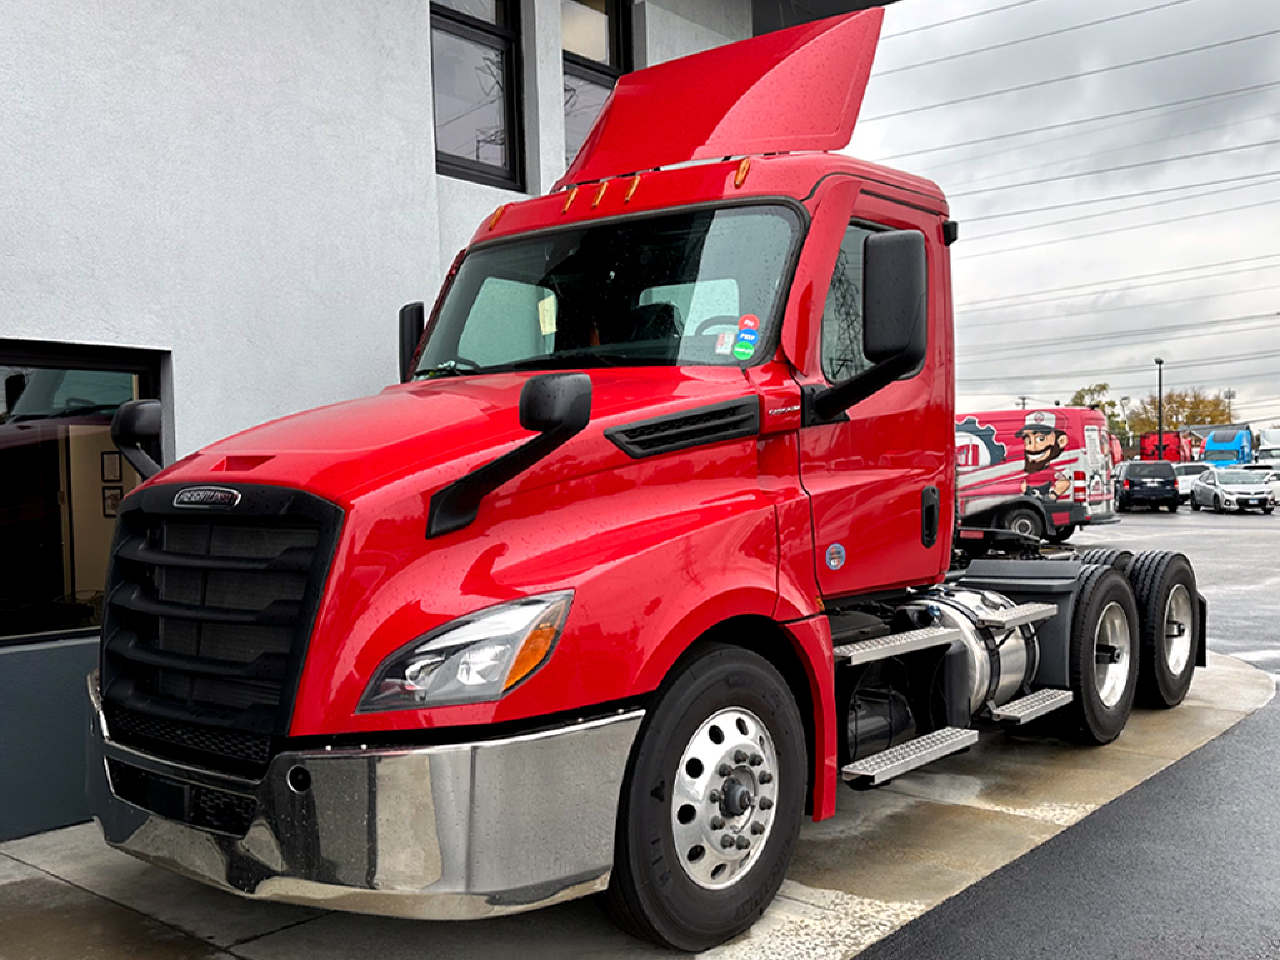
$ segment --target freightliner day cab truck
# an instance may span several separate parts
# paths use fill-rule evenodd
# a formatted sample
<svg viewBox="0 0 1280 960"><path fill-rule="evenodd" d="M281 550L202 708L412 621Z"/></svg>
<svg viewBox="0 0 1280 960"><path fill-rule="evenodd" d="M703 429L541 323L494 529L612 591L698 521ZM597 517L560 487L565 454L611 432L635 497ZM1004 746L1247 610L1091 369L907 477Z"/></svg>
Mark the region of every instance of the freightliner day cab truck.
<svg viewBox="0 0 1280 960"><path fill-rule="evenodd" d="M596 892L623 928L677 949L700 950L740 933L760 915L781 884L804 817L832 817L841 780L866 788L976 742L980 729L1039 719L1088 744L1119 736L1135 701L1177 705L1204 655L1204 604L1181 554L1102 554L1067 560L980 558L952 572L956 464L948 205L935 184L833 153L850 140L883 16L876 9L753 39L624 76L557 191L494 211L453 266L421 336L422 310L402 312L403 383L374 396L285 418L212 445L155 474L122 502L110 569L100 671L90 679L90 800L108 842L130 854L245 896L408 917L449 920L512 913ZM158 406L125 406L114 429L131 460L156 473L139 443L157 434ZM992 533L961 530L962 544L982 546Z"/></svg>

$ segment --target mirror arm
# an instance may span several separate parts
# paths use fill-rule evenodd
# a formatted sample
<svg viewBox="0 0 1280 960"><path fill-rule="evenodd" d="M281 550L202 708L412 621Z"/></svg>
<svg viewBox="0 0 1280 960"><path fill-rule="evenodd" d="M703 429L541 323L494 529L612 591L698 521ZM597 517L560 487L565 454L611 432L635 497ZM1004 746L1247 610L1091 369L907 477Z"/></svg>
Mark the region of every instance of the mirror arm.
<svg viewBox="0 0 1280 960"><path fill-rule="evenodd" d="M834 420L844 411L874 394L913 369L918 361L912 350L908 349L885 361L842 383L823 389L812 397L811 406L812 421L806 414L805 423L822 423Z"/></svg>
<svg viewBox="0 0 1280 960"><path fill-rule="evenodd" d="M522 392L521 419L525 423L524 398L538 380L586 380L585 398L580 394L578 403L562 418L513 450L479 467L439 490L431 498L425 538L430 539L463 529L475 520L480 502L488 495L549 455L586 427L590 418L590 381L583 373L535 378L527 382Z"/></svg>

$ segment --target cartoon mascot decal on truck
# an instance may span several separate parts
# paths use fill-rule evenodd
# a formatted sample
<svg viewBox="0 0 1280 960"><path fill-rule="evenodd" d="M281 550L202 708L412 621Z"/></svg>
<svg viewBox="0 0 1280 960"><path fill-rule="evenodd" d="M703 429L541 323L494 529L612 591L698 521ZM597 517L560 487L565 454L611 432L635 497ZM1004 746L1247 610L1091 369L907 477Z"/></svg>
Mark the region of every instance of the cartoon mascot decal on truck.
<svg viewBox="0 0 1280 960"><path fill-rule="evenodd" d="M1014 434L1024 443L1024 477L1022 483L1022 493L1038 496L1047 500L1058 500L1069 494L1071 486L1070 479L1051 465L1052 461L1066 450L1068 434L1059 427L1057 415L1051 411L1035 411L1027 414L1023 427Z"/></svg>

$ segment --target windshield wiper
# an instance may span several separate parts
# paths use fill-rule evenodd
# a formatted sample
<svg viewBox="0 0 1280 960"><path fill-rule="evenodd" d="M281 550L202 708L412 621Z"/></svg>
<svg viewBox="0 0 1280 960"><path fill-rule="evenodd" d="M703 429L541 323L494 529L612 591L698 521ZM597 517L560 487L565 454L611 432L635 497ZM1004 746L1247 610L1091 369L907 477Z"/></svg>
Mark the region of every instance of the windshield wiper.
<svg viewBox="0 0 1280 960"><path fill-rule="evenodd" d="M636 364L640 358L636 358L613 354L583 353L563 353L532 358L486 368L486 372L502 370L549 369L570 369L580 367L612 367Z"/></svg>
<svg viewBox="0 0 1280 960"><path fill-rule="evenodd" d="M419 370L414 373L412 380L441 376L461 376L481 372L483 368L477 364L460 358L456 358L442 362L437 366Z"/></svg>

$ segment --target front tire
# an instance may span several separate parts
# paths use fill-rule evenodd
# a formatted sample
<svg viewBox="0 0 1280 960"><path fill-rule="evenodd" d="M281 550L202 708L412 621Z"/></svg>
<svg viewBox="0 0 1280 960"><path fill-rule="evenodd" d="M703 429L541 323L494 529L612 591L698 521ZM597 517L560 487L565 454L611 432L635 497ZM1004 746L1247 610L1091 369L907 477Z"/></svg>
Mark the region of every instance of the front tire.
<svg viewBox="0 0 1280 960"><path fill-rule="evenodd" d="M1193 511L1197 512L1202 508L1199 502L1193 494L1190 499L1190 506Z"/></svg>
<svg viewBox="0 0 1280 960"><path fill-rule="evenodd" d="M1191 564L1182 554L1160 551L1138 553L1128 573L1141 618L1137 701L1144 706L1171 708L1181 703L1187 694L1195 670L1195 655L1201 641L1196 607L1197 587Z"/></svg>
<svg viewBox="0 0 1280 960"><path fill-rule="evenodd" d="M1133 592L1125 576L1110 566L1097 566L1089 569L1081 578L1071 627L1069 653L1070 686L1075 695L1073 702L1062 714L1067 734L1078 743L1100 745L1113 741L1126 725L1134 701L1138 672L1137 638L1139 620Z"/></svg>
<svg viewBox="0 0 1280 960"><path fill-rule="evenodd" d="M1214 512L1218 514L1222 514L1226 511L1223 506L1221 498L1219 495L1215 495L1213 506Z"/></svg>
<svg viewBox="0 0 1280 960"><path fill-rule="evenodd" d="M807 786L807 752L801 716L785 680L765 658L741 648L708 643L695 647L662 690L636 741L619 807L613 875L604 899L605 910L622 929L669 948L688 951L706 950L744 931L763 913L781 885L799 835Z"/></svg>

